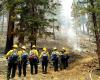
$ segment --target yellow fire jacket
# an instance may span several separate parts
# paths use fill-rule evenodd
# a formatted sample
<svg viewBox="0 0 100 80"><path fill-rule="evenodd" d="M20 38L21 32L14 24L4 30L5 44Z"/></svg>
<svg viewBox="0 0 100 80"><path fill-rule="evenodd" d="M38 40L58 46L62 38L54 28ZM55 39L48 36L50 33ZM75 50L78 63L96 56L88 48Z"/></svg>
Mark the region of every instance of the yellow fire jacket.
<svg viewBox="0 0 100 80"><path fill-rule="evenodd" d="M18 61L21 61L22 60L22 56L24 53L25 52L26 52L28 56L28 53L24 50L19 50L18 53Z"/></svg>
<svg viewBox="0 0 100 80"><path fill-rule="evenodd" d="M17 51L16 49L13 49L9 51L8 52L5 56L6 58L10 57L13 53L14 51L18 52Z"/></svg>
<svg viewBox="0 0 100 80"><path fill-rule="evenodd" d="M32 54L37 55L35 56L39 57L39 54L37 50L36 49L32 49L29 54L29 55Z"/></svg>
<svg viewBox="0 0 100 80"><path fill-rule="evenodd" d="M42 57L45 52L46 54L49 58L49 52L45 51L42 51L40 55L40 59Z"/></svg>

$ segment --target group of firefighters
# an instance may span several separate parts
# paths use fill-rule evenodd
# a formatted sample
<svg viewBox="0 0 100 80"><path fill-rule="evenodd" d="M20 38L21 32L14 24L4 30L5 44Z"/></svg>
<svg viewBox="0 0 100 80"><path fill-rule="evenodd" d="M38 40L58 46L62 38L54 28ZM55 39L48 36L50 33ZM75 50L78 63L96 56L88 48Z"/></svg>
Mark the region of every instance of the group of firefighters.
<svg viewBox="0 0 100 80"><path fill-rule="evenodd" d="M22 46L21 48L17 47L19 46L15 44L15 46L14 44L12 50L11 50L6 54L6 58L8 61L7 76L7 80L11 79L10 78L14 79L17 67L18 69L18 75L20 79L22 73L22 71L25 78L26 76L26 70L28 62L30 65L30 72L32 76L34 72L33 71L33 67L35 71L35 74L39 73L38 72L38 65L40 61L42 64L42 70L43 74L46 74L47 73L48 63L51 61L53 65L54 71L58 71L59 66L60 68L60 70L66 69L67 66L68 68L68 60L69 58L68 51L66 50L67 49L63 47L60 52L59 50L58 52L58 50L55 46L53 49L50 55L50 53L49 53L46 47L44 47L40 54L35 45L32 46L32 51L31 49L28 53L26 50L26 46Z"/></svg>

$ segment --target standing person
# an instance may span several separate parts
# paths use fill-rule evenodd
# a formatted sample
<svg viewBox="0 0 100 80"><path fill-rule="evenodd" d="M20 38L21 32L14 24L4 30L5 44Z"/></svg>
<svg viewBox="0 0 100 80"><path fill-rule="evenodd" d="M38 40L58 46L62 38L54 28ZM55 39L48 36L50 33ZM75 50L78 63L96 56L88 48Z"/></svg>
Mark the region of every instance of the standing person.
<svg viewBox="0 0 100 80"><path fill-rule="evenodd" d="M61 52L60 53L60 57L59 55L60 59L59 57L60 65L60 69L62 70L66 68L66 56L64 52L65 48L62 48Z"/></svg>
<svg viewBox="0 0 100 80"><path fill-rule="evenodd" d="M65 56L64 59L65 57L65 63L64 68L65 70L68 66L69 53L69 52L68 48L64 48L62 49Z"/></svg>
<svg viewBox="0 0 100 80"><path fill-rule="evenodd" d="M47 50L48 49L44 47L42 52L41 53L40 57L42 60L42 70L43 74L47 74L47 70L49 58L49 54Z"/></svg>
<svg viewBox="0 0 100 80"><path fill-rule="evenodd" d="M38 72L38 67L39 59L39 55L35 45L33 45L32 48L31 52L30 50L29 58L31 69L31 75L33 75L33 67L34 65L35 73L36 75Z"/></svg>
<svg viewBox="0 0 100 80"><path fill-rule="evenodd" d="M17 53L18 45L14 44L16 45L13 45L13 49L9 51L6 55L6 59L8 59L8 63L7 74L7 80L11 79L10 78L10 74L11 76L12 80L15 76L17 65L17 61L18 57Z"/></svg>
<svg viewBox="0 0 100 80"><path fill-rule="evenodd" d="M25 79L26 77L26 70L28 58L28 53L26 51L26 47L24 46L22 46L20 51L18 51L18 71L19 71L18 75L20 79L22 72L22 68L23 70L23 74Z"/></svg>
<svg viewBox="0 0 100 80"><path fill-rule="evenodd" d="M58 53L56 46L55 48L54 46L53 51L51 55L51 59L53 62L54 71L58 71L58 63L59 55L59 51Z"/></svg>

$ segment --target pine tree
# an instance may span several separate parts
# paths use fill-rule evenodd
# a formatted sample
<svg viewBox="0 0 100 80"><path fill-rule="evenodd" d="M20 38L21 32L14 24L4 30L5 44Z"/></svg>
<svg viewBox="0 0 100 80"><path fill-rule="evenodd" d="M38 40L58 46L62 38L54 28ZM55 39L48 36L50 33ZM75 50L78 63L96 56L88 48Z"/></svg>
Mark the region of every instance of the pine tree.
<svg viewBox="0 0 100 80"><path fill-rule="evenodd" d="M3 53L7 53L10 49L12 49L14 38L13 31L14 33L14 25L15 21L14 20L15 14L14 9L15 11L16 3L14 2L12 3L13 0L10 0L6 1L6 7L8 10L9 17L8 22L7 34L6 45L5 52Z"/></svg>
<svg viewBox="0 0 100 80"><path fill-rule="evenodd" d="M96 40L95 41L95 42L97 46L97 51L96 51L98 56L99 64L99 68L100 66L100 21L99 23L100 19L99 16L100 18L100 10L99 6L100 4L100 0L82 0L84 1L79 0L80 5L81 4L82 4L86 5L83 7L79 7L76 9L80 10L78 12L82 13L80 15L85 13L86 14L88 15L88 20L89 22L88 23L93 25L90 25L91 28L90 29L93 33Z"/></svg>
<svg viewBox="0 0 100 80"><path fill-rule="evenodd" d="M54 28L50 26L50 25L52 21L50 19L54 19L52 18L48 19L50 18L47 17L51 14L55 16L56 15L54 9L56 9L57 5L58 6L60 5L57 3L52 2L52 0L37 0L39 1L35 0L4 0L4 5L5 3L6 10L9 14L9 19L8 23L7 36L6 46L5 53L11 49L14 42L14 40L15 34L17 38L18 36L18 43L25 44L23 43L27 42L31 43L31 47L34 43L36 45L38 37L42 34L40 33L45 34L43 33L47 31L47 28ZM26 40L28 41L25 41L25 39L26 37L27 38Z"/></svg>

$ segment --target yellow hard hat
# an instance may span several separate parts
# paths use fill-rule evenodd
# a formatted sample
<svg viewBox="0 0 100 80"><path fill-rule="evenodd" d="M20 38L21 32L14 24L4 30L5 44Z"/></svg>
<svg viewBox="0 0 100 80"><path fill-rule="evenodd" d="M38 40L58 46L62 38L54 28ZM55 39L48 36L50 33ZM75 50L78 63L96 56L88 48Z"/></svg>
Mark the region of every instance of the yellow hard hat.
<svg viewBox="0 0 100 80"><path fill-rule="evenodd" d="M24 46L20 47L25 50L26 50L26 47Z"/></svg>
<svg viewBox="0 0 100 80"><path fill-rule="evenodd" d="M42 49L45 51L48 49L45 47Z"/></svg>
<svg viewBox="0 0 100 80"><path fill-rule="evenodd" d="M36 48L35 44L34 46L33 44L32 48Z"/></svg>
<svg viewBox="0 0 100 80"><path fill-rule="evenodd" d="M58 48L54 47L53 50L56 50Z"/></svg>
<svg viewBox="0 0 100 80"><path fill-rule="evenodd" d="M13 48L18 48L18 46L19 45L15 44L14 43Z"/></svg>

